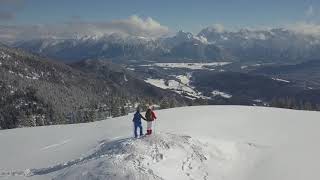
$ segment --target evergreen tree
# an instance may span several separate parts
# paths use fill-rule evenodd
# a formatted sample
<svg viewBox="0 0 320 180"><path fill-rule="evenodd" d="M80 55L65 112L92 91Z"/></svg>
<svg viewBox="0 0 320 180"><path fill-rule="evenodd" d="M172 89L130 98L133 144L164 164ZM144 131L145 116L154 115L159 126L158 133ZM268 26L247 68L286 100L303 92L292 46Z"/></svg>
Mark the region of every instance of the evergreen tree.
<svg viewBox="0 0 320 180"><path fill-rule="evenodd" d="M176 107L177 106L177 102L175 98L171 98L169 103L169 107L172 108Z"/></svg>
<svg viewBox="0 0 320 180"><path fill-rule="evenodd" d="M167 98L163 98L160 103L160 109L166 109L170 108L170 104L168 99Z"/></svg>
<svg viewBox="0 0 320 180"><path fill-rule="evenodd" d="M127 112L124 106L122 106L120 110L121 117L122 116L128 115L127 114Z"/></svg>
<svg viewBox="0 0 320 180"><path fill-rule="evenodd" d="M304 109L307 110L313 110L312 104L310 102L306 102L304 105Z"/></svg>
<svg viewBox="0 0 320 180"><path fill-rule="evenodd" d="M111 105L111 113L112 117L119 117L121 115L120 106L120 102L118 98L114 98Z"/></svg>

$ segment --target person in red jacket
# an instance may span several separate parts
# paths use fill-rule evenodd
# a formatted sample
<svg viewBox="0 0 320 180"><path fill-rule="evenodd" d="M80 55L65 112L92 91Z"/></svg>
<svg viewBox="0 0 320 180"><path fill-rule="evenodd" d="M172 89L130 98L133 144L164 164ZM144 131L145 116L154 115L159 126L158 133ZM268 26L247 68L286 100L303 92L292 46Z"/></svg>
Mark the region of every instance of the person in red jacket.
<svg viewBox="0 0 320 180"><path fill-rule="evenodd" d="M149 108L148 109L146 112L145 116L147 123L147 134L145 135L151 135L152 133L152 122L157 119L157 118L154 111L152 110L154 110L154 106L153 106Z"/></svg>

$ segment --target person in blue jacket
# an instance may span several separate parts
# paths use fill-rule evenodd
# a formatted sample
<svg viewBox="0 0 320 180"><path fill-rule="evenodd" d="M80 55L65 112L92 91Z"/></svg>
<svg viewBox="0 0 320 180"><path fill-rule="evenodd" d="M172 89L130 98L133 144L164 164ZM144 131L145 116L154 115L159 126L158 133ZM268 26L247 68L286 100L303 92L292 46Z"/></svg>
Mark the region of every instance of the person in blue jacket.
<svg viewBox="0 0 320 180"><path fill-rule="evenodd" d="M138 107L135 114L134 115L133 121L134 125L134 134L135 138L139 138L138 137L137 129L139 128L140 132L140 136L143 136L143 131L141 119L147 120L146 119L146 118L141 115L140 112L140 108Z"/></svg>

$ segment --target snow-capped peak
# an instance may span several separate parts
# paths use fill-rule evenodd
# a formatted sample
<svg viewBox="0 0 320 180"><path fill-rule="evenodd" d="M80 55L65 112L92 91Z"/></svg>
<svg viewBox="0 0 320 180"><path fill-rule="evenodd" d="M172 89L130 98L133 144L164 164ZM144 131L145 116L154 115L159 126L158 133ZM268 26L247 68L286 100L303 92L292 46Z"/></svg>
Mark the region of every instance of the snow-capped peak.
<svg viewBox="0 0 320 180"><path fill-rule="evenodd" d="M169 43L174 44L178 44L184 42L195 42L197 44L201 43L206 44L208 43L207 39L203 36L196 36L189 32L186 32L181 30L177 32L175 36L167 38L168 41L169 39Z"/></svg>
<svg viewBox="0 0 320 180"><path fill-rule="evenodd" d="M101 38L102 37L104 36L102 35L86 35L82 36L77 36L75 39L82 41L93 40L97 40Z"/></svg>
<svg viewBox="0 0 320 180"><path fill-rule="evenodd" d="M189 40L193 38L193 34L189 32L187 32L180 30L176 35L176 37L181 38L179 39Z"/></svg>
<svg viewBox="0 0 320 180"><path fill-rule="evenodd" d="M200 42L204 44L208 44L208 42L207 38L204 38L206 37L199 35L201 36L194 36L193 38L200 41Z"/></svg>
<svg viewBox="0 0 320 180"><path fill-rule="evenodd" d="M223 25L219 24L215 24L215 25L210 26L202 30L205 32L212 33L214 32L217 33L221 33L225 32L225 29Z"/></svg>

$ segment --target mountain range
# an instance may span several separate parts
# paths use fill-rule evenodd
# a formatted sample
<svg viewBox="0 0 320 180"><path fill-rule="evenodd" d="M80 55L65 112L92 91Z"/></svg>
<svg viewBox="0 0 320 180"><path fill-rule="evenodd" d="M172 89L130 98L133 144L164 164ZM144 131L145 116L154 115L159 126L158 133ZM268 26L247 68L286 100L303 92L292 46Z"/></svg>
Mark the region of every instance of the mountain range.
<svg viewBox="0 0 320 180"><path fill-rule="evenodd" d="M180 31L172 36L153 39L139 36L132 36L120 34L112 34L100 36L85 36L66 39L53 38L24 40L17 41L11 44L12 47L21 48L34 53L66 62L77 61L87 59L114 59L137 60L174 61L181 60L204 61L219 61L224 60L244 62L255 62L257 61L279 63L295 63L320 58L320 38L314 35L304 34L294 31L282 28L266 30L254 30L242 29L238 31L234 31L220 30L211 26L202 30L196 35L189 32Z"/></svg>
<svg viewBox="0 0 320 180"><path fill-rule="evenodd" d="M226 31L215 28L206 28L196 35L188 32L180 31L173 36L154 39L120 34L115 34L100 36L84 36L67 39L49 38L18 41L8 45L0 45L0 99L0 128L4 129L28 126L36 126L56 124L88 122L128 114L139 104L145 109L148 104L156 104L163 108L187 105L212 104L233 104L256 105L301 109L320 110L319 85L320 39L316 36L303 34L284 29Z"/></svg>

